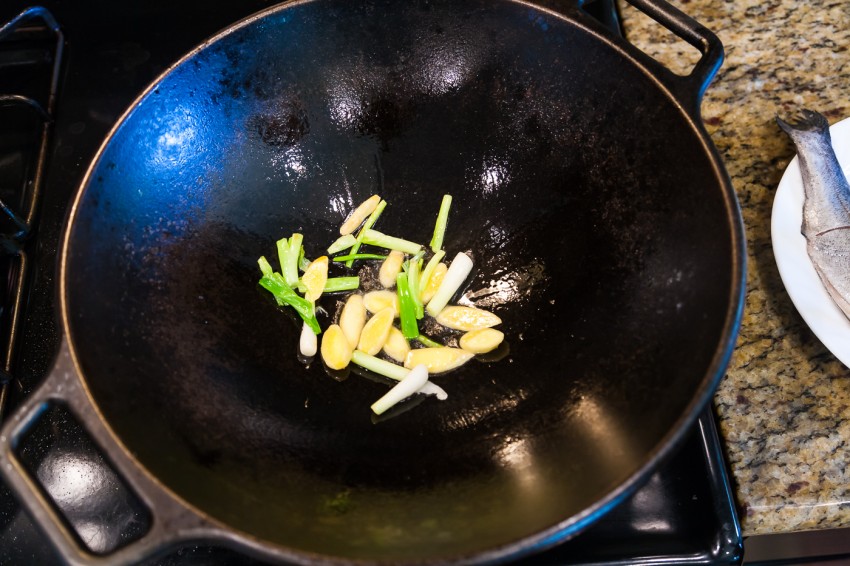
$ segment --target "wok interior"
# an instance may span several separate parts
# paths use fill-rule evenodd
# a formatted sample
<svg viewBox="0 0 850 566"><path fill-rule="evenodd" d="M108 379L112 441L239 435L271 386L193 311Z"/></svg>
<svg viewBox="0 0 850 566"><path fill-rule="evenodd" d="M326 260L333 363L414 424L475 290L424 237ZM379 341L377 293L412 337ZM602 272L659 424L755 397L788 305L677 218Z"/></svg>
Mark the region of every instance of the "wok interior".
<svg viewBox="0 0 850 566"><path fill-rule="evenodd" d="M226 524L295 551L351 558L420 559L458 556L502 546L561 522L567 528L652 459L677 424L713 387L712 359L724 336L732 283L731 214L698 136L644 74L580 26L512 2L337 2L316 0L276 11L227 35L187 59L150 91L116 131L92 172L72 222L65 270L67 323L85 382L108 423L138 461L180 497ZM324 253L351 207L377 192L389 202L377 229L427 244L442 194L454 195L446 243L448 257L468 249L477 265L466 296L501 315L509 352L501 361L474 361L454 373L433 378L450 393L445 403L432 398L397 416L374 424L368 406L388 389L386 384L353 372L342 381L327 375L318 359L307 368L295 357L300 324L291 314L276 309L258 285L257 257L263 253L276 265L274 240L300 231L309 257ZM327 296L321 305L334 314L341 299Z"/></svg>

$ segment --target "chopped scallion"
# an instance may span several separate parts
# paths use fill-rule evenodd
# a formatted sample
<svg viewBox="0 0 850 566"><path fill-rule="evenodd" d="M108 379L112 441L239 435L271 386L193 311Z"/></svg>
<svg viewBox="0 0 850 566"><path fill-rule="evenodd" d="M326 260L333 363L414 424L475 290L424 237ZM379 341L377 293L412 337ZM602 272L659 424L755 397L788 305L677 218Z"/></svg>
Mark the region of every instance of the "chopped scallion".
<svg viewBox="0 0 850 566"><path fill-rule="evenodd" d="M347 276L345 277L340 277L328 278L323 289L323 293L329 293L355 290L359 288L359 276ZM306 286L299 280L297 287L298 291L302 293L306 292Z"/></svg>
<svg viewBox="0 0 850 566"><path fill-rule="evenodd" d="M422 246L414 242L400 238L387 235L372 229L365 229L363 233L362 243L399 251L410 254L416 254L421 250Z"/></svg>
<svg viewBox="0 0 850 566"><path fill-rule="evenodd" d="M274 271L272 267L268 261L265 256L261 256L258 260L258 265L261 271L264 276L271 275Z"/></svg>
<svg viewBox="0 0 850 566"><path fill-rule="evenodd" d="M310 327L316 335L321 334L321 329L315 316L314 305L309 301L295 293L287 284L281 275L277 273L273 273L270 275L264 275L260 280L259 284L264 288L271 292L279 301L293 307L299 315Z"/></svg>
<svg viewBox="0 0 850 566"><path fill-rule="evenodd" d="M405 377L376 402L371 405L371 409L378 416L398 403L417 393L428 381L428 372L426 366L422 365L418 365L412 369Z"/></svg>
<svg viewBox="0 0 850 566"><path fill-rule="evenodd" d="M448 220L448 216L452 201L452 195L444 195L441 204L438 214L432 239L430 245L432 251L436 253L442 249L445 234Z"/></svg>
<svg viewBox="0 0 850 566"><path fill-rule="evenodd" d="M419 333L416 315L416 309L411 294L407 274L401 272L397 277L396 282L399 299L399 315L401 323L401 330L405 338L410 339L418 337Z"/></svg>
<svg viewBox="0 0 850 566"><path fill-rule="evenodd" d="M333 262L344 262L358 260L384 260L388 257L386 255L374 254L347 254L349 255L338 256L333 258Z"/></svg>
<svg viewBox="0 0 850 566"><path fill-rule="evenodd" d="M440 250L433 255L422 272L419 285L420 293L425 289L435 269L445 255L445 250Z"/></svg>
<svg viewBox="0 0 850 566"><path fill-rule="evenodd" d="M444 345L437 342L431 339L424 335L419 334L415 339L423 345L429 348L443 347Z"/></svg>
<svg viewBox="0 0 850 566"><path fill-rule="evenodd" d="M401 381L408 374L410 370L387 361L367 354L358 350L354 350L351 358L351 362L370 371L396 381ZM443 400L447 399L447 394L443 389L429 380L418 392L429 395L435 395L439 400Z"/></svg>
<svg viewBox="0 0 850 566"><path fill-rule="evenodd" d="M350 248L357 243L357 239L354 235L349 233L339 238L333 243L329 246L327 250L328 254L335 254L343 250Z"/></svg>
<svg viewBox="0 0 850 566"><path fill-rule="evenodd" d="M277 242L277 246L283 278L290 287L294 287L298 282L298 262L303 240L303 236L298 233L294 233L290 239L283 238Z"/></svg>
<svg viewBox="0 0 850 566"><path fill-rule="evenodd" d="M448 303L457 290L461 287L472 269L473 264L471 259L465 253L458 253L453 260L437 291L428 304L426 310L429 315L436 317Z"/></svg>
<svg viewBox="0 0 850 566"><path fill-rule="evenodd" d="M424 306L421 300L420 281L420 266L421 259L416 259L415 256L410 261L407 273L410 295L414 305L416 317L419 321L424 317Z"/></svg>
<svg viewBox="0 0 850 566"><path fill-rule="evenodd" d="M350 254L356 254L358 251L362 242L365 231L372 228L375 224L383 211L387 205L386 200L381 200L375 210L370 215L365 222L357 237L357 241L351 248ZM346 267L352 267L354 259L346 262Z"/></svg>
<svg viewBox="0 0 850 566"><path fill-rule="evenodd" d="M307 270L311 262L310 260L305 257L305 253L303 244L299 252L298 261L298 269L303 272Z"/></svg>

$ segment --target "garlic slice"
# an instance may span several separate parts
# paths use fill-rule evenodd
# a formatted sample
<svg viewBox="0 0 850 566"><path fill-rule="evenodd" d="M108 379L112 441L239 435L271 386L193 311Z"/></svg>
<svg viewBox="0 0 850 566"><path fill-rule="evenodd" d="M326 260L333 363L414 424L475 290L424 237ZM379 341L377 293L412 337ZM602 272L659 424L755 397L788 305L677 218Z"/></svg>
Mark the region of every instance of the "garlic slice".
<svg viewBox="0 0 850 566"><path fill-rule="evenodd" d="M405 358L404 366L408 368L412 368L418 365L423 364L427 367L430 374L442 373L456 368L462 365L474 357L474 354L458 348L444 347L437 348L424 348L412 349Z"/></svg>
<svg viewBox="0 0 850 566"><path fill-rule="evenodd" d="M377 207L381 199L379 195L374 195L362 203L353 211L342 225L340 229L340 234L344 236L351 233L359 227L364 221Z"/></svg>
<svg viewBox="0 0 850 566"><path fill-rule="evenodd" d="M387 340L392 324L394 318L394 314L391 307L387 307L377 313L370 319L366 323L361 333L357 349L373 356L380 352Z"/></svg>
<svg viewBox="0 0 850 566"><path fill-rule="evenodd" d="M347 339L342 330L338 325L335 324L328 327L323 333L321 345L321 352L323 361L330 369L339 370L345 368L351 360L353 349Z"/></svg>
<svg viewBox="0 0 850 566"><path fill-rule="evenodd" d="M459 344L462 349L475 354L483 354L491 351L495 349L501 344L504 339L504 335L501 331L491 328L480 328L482 329L473 330L463 335L459 340Z"/></svg>
<svg viewBox="0 0 850 566"><path fill-rule="evenodd" d="M453 329L467 332L484 328L489 328L497 325L502 322L498 316L489 311L472 307L454 305L443 308L435 318L438 323L446 327Z"/></svg>
<svg viewBox="0 0 850 566"><path fill-rule="evenodd" d="M394 317L398 317L400 309L398 294L394 291L384 290L366 292L363 297L363 302L367 311L374 314L388 307L392 308L394 313Z"/></svg>
<svg viewBox="0 0 850 566"><path fill-rule="evenodd" d="M339 325L350 344L352 348L356 347L359 341L360 335L365 324L367 314L362 295L354 293L349 296L343 309L340 316Z"/></svg>

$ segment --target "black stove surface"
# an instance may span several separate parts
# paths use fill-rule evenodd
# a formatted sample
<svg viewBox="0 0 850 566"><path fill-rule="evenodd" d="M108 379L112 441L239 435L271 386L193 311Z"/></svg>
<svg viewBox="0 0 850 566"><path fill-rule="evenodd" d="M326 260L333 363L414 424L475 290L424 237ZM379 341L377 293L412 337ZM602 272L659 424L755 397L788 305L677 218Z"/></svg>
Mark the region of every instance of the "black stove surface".
<svg viewBox="0 0 850 566"><path fill-rule="evenodd" d="M193 47L225 26L274 3L263 0L215 3L192 0L112 2L92 0L82 3L42 2L60 24L65 38L65 51L41 205L34 236L23 244L29 263L29 287L5 409L12 410L45 376L58 349L59 337L54 306L57 247L69 203L98 147L121 114L152 80ZM528 564L651 564L655 563L736 564L742 560L742 537L711 410L705 411L680 449L645 486L578 537L524 561ZM95 552L106 552L140 536L150 522L149 515L108 468L81 428L62 410L49 411L21 449L21 458L34 470L87 547ZM0 482L0 564L39 564L59 561L43 535ZM43 54L37 37L33 46L24 41L25 54L10 55L0 47L0 96L12 92L44 89L44 85L23 77L18 68L29 66L49 68L50 56ZM201 545L182 548L149 564L246 564L255 562L232 550ZM32 140L3 141L5 120L0 112L0 199L8 203L6 175L25 177L32 167L9 146L36 147ZM0 5L0 27L30 5L19 0L7 0ZM609 24L614 24L611 6L598 2L594 10ZM0 320L10 317L4 305ZM80 489L80 482L89 482L88 489ZM12 263L7 256L0 268ZM1 290L9 295L8 284Z"/></svg>

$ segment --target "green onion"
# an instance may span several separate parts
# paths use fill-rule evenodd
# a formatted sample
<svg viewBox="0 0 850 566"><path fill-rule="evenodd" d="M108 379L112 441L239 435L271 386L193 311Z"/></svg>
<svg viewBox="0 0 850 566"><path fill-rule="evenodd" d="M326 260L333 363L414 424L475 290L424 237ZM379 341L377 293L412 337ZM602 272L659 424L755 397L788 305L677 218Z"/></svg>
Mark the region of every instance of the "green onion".
<svg viewBox="0 0 850 566"><path fill-rule="evenodd" d="M279 302L283 302L294 308L311 329L317 335L321 333L321 329L316 319L313 304L295 293L287 284L281 275L277 273L273 273L270 275L265 275L260 279L259 285L271 292Z"/></svg>
<svg viewBox="0 0 850 566"><path fill-rule="evenodd" d="M258 260L258 264L263 276L271 276L274 272L272 267L268 261L265 256L261 256ZM275 300L279 306L286 306L287 303L280 298L275 295ZM276 275L280 278L280 273Z"/></svg>
<svg viewBox="0 0 850 566"><path fill-rule="evenodd" d="M429 348L443 347L444 345L437 342L433 340L422 334L419 334L415 339L423 345Z"/></svg>
<svg viewBox="0 0 850 566"><path fill-rule="evenodd" d="M430 245L431 249L435 253L441 250L443 243L447 225L449 211L452 201L452 195L444 195L441 204L436 221L433 236Z"/></svg>
<svg viewBox="0 0 850 566"><path fill-rule="evenodd" d="M298 282L298 267L303 238L301 234L295 233L288 241L285 237L277 242L277 246L282 275L287 284L293 288Z"/></svg>
<svg viewBox="0 0 850 566"><path fill-rule="evenodd" d="M448 303L454 294L463 284L472 269L473 265L472 261L465 253L458 253L453 260L436 292L428 304L426 310L429 315L436 317Z"/></svg>
<svg viewBox="0 0 850 566"><path fill-rule="evenodd" d="M356 237L352 234L347 234L342 236L329 246L327 250L328 254L334 254L346 249L350 248L355 245L357 241Z"/></svg>
<svg viewBox="0 0 850 566"><path fill-rule="evenodd" d="M427 264L421 275L419 285L420 294L424 290L437 266L445 255L445 250L441 250L434 254Z"/></svg>
<svg viewBox="0 0 850 566"><path fill-rule="evenodd" d="M333 258L333 262L344 262L356 260L383 260L387 258L387 255L373 254L347 254L349 255L338 256Z"/></svg>
<svg viewBox="0 0 850 566"><path fill-rule="evenodd" d="M402 334L408 339L416 338L419 334L417 322L415 305L411 296L407 274L401 272L397 277L396 281L399 300L400 317Z"/></svg>
<svg viewBox="0 0 850 566"><path fill-rule="evenodd" d="M370 215L365 222L357 237L357 241L351 248L350 254L356 254L363 240L364 233L368 230L372 228L377 221L387 204L386 200L381 200L375 210ZM352 267L354 259L346 262L346 267Z"/></svg>
<svg viewBox="0 0 850 566"><path fill-rule="evenodd" d="M362 243L399 251L410 254L416 254L421 250L422 246L414 242L391 236L386 235L380 232L370 229L364 229L363 234Z"/></svg>
<svg viewBox="0 0 850 566"><path fill-rule="evenodd" d="M264 276L270 275L274 272L272 267L268 261L265 256L261 256L257 262L261 271Z"/></svg>
<svg viewBox="0 0 850 566"><path fill-rule="evenodd" d="M428 381L428 371L426 365L419 365L411 370L407 375L383 396L371 405L371 409L376 415L380 415L400 402L410 397L418 392Z"/></svg>
<svg viewBox="0 0 850 566"><path fill-rule="evenodd" d="M420 277L420 260L413 257L410 262L407 273L408 283L411 298L414 305L416 318L421 320L424 316L424 306L421 300Z"/></svg>
<svg viewBox="0 0 850 566"><path fill-rule="evenodd" d="M359 350L354 350L351 360L353 363L375 373L396 381L401 381L407 376L410 370L382 359L367 354ZM419 393L430 395L435 395L439 400L443 400L447 399L447 394L443 389L429 380L419 391Z"/></svg>
<svg viewBox="0 0 850 566"><path fill-rule="evenodd" d="M323 289L323 293L329 293L354 290L358 289L360 281L358 276L348 276L344 277L340 277L328 278ZM306 287L300 279L297 285L297 290L302 293L306 293Z"/></svg>
<svg viewBox="0 0 850 566"><path fill-rule="evenodd" d="M369 355L359 350L354 350L351 360L353 363L380 375L387 377L396 381L400 381L409 373L408 369L379 358Z"/></svg>
<svg viewBox="0 0 850 566"><path fill-rule="evenodd" d="M305 273L311 262L311 261L305 257L304 247L302 246L299 252L298 263L298 269Z"/></svg>

